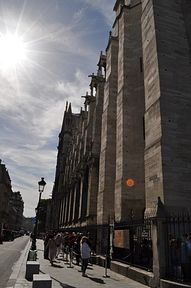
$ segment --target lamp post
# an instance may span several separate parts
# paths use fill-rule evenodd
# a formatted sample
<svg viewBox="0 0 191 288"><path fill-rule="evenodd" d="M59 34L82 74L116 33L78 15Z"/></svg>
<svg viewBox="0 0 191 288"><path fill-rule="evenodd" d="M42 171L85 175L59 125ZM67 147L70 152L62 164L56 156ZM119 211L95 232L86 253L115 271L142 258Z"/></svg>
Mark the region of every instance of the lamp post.
<svg viewBox="0 0 191 288"><path fill-rule="evenodd" d="M38 188L39 194L39 198L37 206L36 210L35 208L36 214L35 224L34 228L32 240L31 250L36 250L36 243L37 233L38 219L39 213L39 209L41 198L42 193L44 190L46 183L44 180L44 178L40 178L42 179L38 182L39 190Z"/></svg>

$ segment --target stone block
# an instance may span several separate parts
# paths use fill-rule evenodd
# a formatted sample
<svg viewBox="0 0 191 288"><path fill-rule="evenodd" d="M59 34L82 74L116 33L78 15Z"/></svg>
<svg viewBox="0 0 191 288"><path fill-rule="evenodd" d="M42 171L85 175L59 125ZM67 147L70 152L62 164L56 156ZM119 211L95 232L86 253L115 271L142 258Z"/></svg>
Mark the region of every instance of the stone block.
<svg viewBox="0 0 191 288"><path fill-rule="evenodd" d="M163 288L191 288L191 285L187 284L180 283L167 280L161 279L160 282L160 287Z"/></svg>
<svg viewBox="0 0 191 288"><path fill-rule="evenodd" d="M28 281L32 281L33 279L33 274L39 274L39 269L40 265L39 262L35 261L27 261L26 266L26 273L25 277Z"/></svg>
<svg viewBox="0 0 191 288"><path fill-rule="evenodd" d="M129 265L128 264L120 263L116 261L111 261L111 270L116 272L117 273L118 273L124 276L127 276L127 272L129 268Z"/></svg>
<svg viewBox="0 0 191 288"><path fill-rule="evenodd" d="M34 274L33 277L33 284L32 288L51 288L52 286L52 280L49 275L50 274Z"/></svg>

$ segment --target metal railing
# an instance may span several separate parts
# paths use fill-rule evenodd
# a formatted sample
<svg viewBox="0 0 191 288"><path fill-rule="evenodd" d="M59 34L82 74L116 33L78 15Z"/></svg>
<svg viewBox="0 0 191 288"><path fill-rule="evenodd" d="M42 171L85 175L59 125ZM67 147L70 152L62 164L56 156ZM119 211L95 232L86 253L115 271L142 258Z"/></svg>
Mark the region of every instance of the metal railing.
<svg viewBox="0 0 191 288"><path fill-rule="evenodd" d="M165 240L166 249L165 253L166 257L166 278L171 279L182 282L187 282L191 283L191 225L191 214L181 214L183 215L173 216L167 217L164 222Z"/></svg>

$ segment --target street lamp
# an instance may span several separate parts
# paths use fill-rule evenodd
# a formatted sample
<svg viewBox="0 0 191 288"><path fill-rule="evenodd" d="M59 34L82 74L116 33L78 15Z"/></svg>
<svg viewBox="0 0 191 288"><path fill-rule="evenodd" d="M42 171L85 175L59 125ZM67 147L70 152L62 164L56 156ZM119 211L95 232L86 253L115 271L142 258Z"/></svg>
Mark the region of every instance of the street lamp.
<svg viewBox="0 0 191 288"><path fill-rule="evenodd" d="M34 230L32 239L32 243L31 250L36 250L36 243L37 233L38 219L39 213L39 209L41 198L42 193L44 190L46 183L44 180L44 178L40 178L42 179L38 182L39 190L38 188L39 194L39 198L37 208L35 209L36 215Z"/></svg>

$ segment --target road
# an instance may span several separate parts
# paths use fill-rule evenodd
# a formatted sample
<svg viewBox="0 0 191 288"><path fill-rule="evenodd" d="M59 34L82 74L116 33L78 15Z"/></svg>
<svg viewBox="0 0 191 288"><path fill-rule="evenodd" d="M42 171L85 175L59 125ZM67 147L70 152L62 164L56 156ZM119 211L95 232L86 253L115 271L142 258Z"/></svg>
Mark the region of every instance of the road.
<svg viewBox="0 0 191 288"><path fill-rule="evenodd" d="M29 238L29 236L24 236L17 238L13 241L9 242L5 242L1 245L0 246L0 288L5 288L8 280L11 275L13 266L14 264L19 258L23 250L28 242Z"/></svg>

